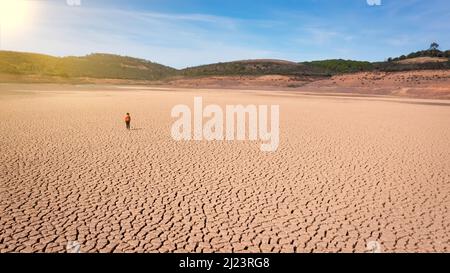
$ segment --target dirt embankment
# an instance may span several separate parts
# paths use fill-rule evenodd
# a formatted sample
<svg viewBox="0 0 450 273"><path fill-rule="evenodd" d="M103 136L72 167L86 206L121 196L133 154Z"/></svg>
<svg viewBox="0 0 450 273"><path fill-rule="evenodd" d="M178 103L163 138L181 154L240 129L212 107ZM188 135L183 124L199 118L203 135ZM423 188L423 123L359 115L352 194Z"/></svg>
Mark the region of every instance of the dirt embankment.
<svg viewBox="0 0 450 273"><path fill-rule="evenodd" d="M387 95L407 97L445 99L450 99L450 70L430 70L426 71L390 72L368 72L335 76L329 79L317 81L307 85L305 88L312 91L331 91L341 93L374 94L375 95Z"/></svg>
<svg viewBox="0 0 450 273"><path fill-rule="evenodd" d="M426 70L424 71L392 72L367 72L351 74L339 75L331 77L301 77L276 75L258 76L220 76L196 78L183 78L170 81L164 84L175 87L200 88L235 88L275 90L291 90L322 93L335 93L396 96L419 98L450 99L450 70Z"/></svg>

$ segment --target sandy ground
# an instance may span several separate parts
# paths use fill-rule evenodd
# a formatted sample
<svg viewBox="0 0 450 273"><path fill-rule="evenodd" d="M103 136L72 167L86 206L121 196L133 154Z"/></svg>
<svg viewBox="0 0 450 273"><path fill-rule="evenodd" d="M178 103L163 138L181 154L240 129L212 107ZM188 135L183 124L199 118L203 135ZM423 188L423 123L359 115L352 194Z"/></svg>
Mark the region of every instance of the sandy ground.
<svg viewBox="0 0 450 273"><path fill-rule="evenodd" d="M0 85L0 196L0 252L65 252L68 242L77 241L84 252L365 252L369 241L378 241L383 252L450 252L450 102L363 97L317 96L293 93L144 89L140 87L108 88L80 88L64 86L20 86ZM274 153L262 153L257 142L244 141L220 142L176 142L170 137L171 107L180 103L192 105L194 95L202 95L205 104L280 104L280 148ZM125 112L131 112L133 130L126 131L122 119Z"/></svg>

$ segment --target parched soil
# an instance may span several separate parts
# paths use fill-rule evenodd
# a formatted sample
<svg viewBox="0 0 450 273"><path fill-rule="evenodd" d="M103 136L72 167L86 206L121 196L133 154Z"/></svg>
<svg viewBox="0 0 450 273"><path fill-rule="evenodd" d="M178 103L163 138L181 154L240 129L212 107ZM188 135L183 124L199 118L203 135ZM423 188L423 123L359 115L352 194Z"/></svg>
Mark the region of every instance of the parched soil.
<svg viewBox="0 0 450 273"><path fill-rule="evenodd" d="M450 252L450 108L448 102L352 97L318 96L266 91L249 92L206 90L164 90L124 87L98 87L93 90L74 90L64 87L29 86L0 86L0 252L66 252L68 244L78 243L83 252L366 252L373 241L378 242L383 252ZM280 104L280 146L275 153L260 152L258 141L205 141L177 142L170 137L170 128L174 120L170 116L171 108L178 104L192 105L194 96L202 96L205 105L210 104ZM132 115L132 130L127 132L122 118L127 111Z"/></svg>

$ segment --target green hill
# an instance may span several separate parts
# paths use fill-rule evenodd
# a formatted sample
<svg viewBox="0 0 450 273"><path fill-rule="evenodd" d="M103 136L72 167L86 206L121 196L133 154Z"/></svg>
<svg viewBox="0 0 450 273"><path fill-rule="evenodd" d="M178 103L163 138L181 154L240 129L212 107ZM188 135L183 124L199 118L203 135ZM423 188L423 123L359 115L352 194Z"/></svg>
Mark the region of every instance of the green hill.
<svg viewBox="0 0 450 273"><path fill-rule="evenodd" d="M363 71L369 71L373 69L372 63L363 61L344 60L340 59L336 59L332 60L328 60L318 61L306 62L302 64L307 65L320 69L329 74L334 74L351 73Z"/></svg>
<svg viewBox="0 0 450 273"><path fill-rule="evenodd" d="M189 77L210 76L253 75L301 75L306 76L323 75L324 71L323 69L299 63L280 60L266 60L248 60L211 64L193 67L188 68L181 70L181 75Z"/></svg>
<svg viewBox="0 0 450 273"><path fill-rule="evenodd" d="M145 60L108 54L93 54L82 57L64 57L60 58L41 54L0 51L0 73L10 74L27 75L54 76L72 78L86 77L93 78L127 79L138 80L155 80L172 75L177 74L175 69Z"/></svg>
<svg viewBox="0 0 450 273"><path fill-rule="evenodd" d="M398 61L415 58L420 57L431 57L446 58L450 58L450 50L445 51L441 51L436 49L430 49L428 50L424 50L411 53L407 55L403 55L399 57L394 58L390 58L389 57L388 62L394 61Z"/></svg>

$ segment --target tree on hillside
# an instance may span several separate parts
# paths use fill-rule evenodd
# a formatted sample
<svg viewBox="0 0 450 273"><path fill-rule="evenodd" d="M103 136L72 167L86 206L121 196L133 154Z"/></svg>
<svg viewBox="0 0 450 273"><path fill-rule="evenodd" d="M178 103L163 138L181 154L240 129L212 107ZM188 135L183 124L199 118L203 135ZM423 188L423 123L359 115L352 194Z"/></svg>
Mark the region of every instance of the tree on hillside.
<svg viewBox="0 0 450 273"><path fill-rule="evenodd" d="M439 44L438 44L435 42L433 42L430 46L429 50L437 50L439 48Z"/></svg>

